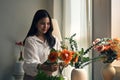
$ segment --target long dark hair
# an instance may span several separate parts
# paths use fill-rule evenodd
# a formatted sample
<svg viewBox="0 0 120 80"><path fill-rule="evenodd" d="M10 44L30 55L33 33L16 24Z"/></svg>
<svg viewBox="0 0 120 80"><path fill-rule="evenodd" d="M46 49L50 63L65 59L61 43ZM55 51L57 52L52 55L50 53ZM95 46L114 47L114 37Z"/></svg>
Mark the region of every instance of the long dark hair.
<svg viewBox="0 0 120 80"><path fill-rule="evenodd" d="M50 21L50 27L46 34L45 35L47 41L49 46L50 46L51 49L55 44L55 40L56 41L52 34L53 28L52 21L50 16L48 12L47 11L42 9L43 10L38 10L35 14L32 22L31 27L28 33L23 42L25 45L25 41L27 37L31 36L36 35L38 31L36 26L38 22L40 19L48 17Z"/></svg>

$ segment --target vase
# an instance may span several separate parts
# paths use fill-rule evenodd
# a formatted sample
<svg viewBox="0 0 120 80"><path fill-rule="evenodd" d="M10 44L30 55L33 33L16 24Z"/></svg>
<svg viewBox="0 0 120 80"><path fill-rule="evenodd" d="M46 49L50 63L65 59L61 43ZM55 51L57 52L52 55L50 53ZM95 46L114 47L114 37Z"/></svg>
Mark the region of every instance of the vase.
<svg viewBox="0 0 120 80"><path fill-rule="evenodd" d="M23 65L24 61L19 61L15 63L13 77L14 75L15 80L23 80L24 74Z"/></svg>
<svg viewBox="0 0 120 80"><path fill-rule="evenodd" d="M106 63L104 67L102 69L103 80L113 80L114 76L115 76L116 72L115 68L113 67L111 63Z"/></svg>
<svg viewBox="0 0 120 80"><path fill-rule="evenodd" d="M71 80L88 80L88 75L85 69L73 69L71 73Z"/></svg>

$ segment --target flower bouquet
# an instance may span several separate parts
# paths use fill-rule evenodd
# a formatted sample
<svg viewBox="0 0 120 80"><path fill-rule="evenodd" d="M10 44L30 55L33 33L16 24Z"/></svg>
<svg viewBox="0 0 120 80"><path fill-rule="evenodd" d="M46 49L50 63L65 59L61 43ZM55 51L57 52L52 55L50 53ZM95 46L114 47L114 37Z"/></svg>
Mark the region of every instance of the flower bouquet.
<svg viewBox="0 0 120 80"><path fill-rule="evenodd" d="M84 48L78 49L78 47L77 42L74 40L74 36L77 34L73 34L70 38L66 38L64 39L68 40L71 52L72 50L73 52L72 59L69 64L74 67L77 68L82 68L91 63L92 62L99 60L99 58L103 57L101 55L94 58L92 58L88 56L85 55L89 53L90 53L91 50L94 49L95 46L99 45L102 41L97 42L94 44L93 44L85 50ZM63 44L65 47L66 48L68 49L68 45L67 47L66 44Z"/></svg>
<svg viewBox="0 0 120 80"><path fill-rule="evenodd" d="M61 50L57 50L53 49L55 48L51 49L49 56L48 54L48 60L44 63L48 65L52 65L56 64L59 65L59 75L55 76L47 76L44 72L40 70L38 71L38 75L36 76L36 80L44 79L45 80L64 80L62 73L63 69L67 66L70 65L76 68L80 68L80 67L82 68L83 67L92 61L93 60L88 57L83 56L88 52L90 51L91 47L85 51L84 51L83 47L80 51L79 49L78 51L77 42L73 39L76 34L75 34L73 35L69 38L65 38L65 41L66 39L69 43L69 46L63 41L61 43ZM70 45L70 48L67 47L69 47Z"/></svg>
<svg viewBox="0 0 120 80"><path fill-rule="evenodd" d="M101 54L98 54L104 56L102 57L103 63L112 63L116 58L116 60L120 59L120 39L118 38L112 38L114 39L108 38L101 38L103 39L98 38L92 43L95 44L99 42L102 42L100 44L94 47L95 50Z"/></svg>
<svg viewBox="0 0 120 80"><path fill-rule="evenodd" d="M73 40L73 36L76 36L74 35L70 38L66 38L68 39L72 50L76 52L75 56L77 54L78 54L76 62L72 62L71 60L71 64L76 68L82 68L92 62L98 61L102 60L104 64L105 63L112 63L116 58L116 60L120 59L120 38L112 38L114 39L110 38L98 38L94 41L93 42L93 43L89 48L85 50L82 48L81 51L78 51L77 46L77 44L75 40ZM92 58L84 56L88 53L89 53L90 49L91 51L92 49L98 52L100 54L97 56Z"/></svg>
<svg viewBox="0 0 120 80"><path fill-rule="evenodd" d="M49 76L45 74L42 70L39 70L37 76L36 75L36 80L44 80L42 79L47 80L64 80L64 78L62 74L63 69L66 67L71 59L72 52L68 51L65 49L61 51L56 50L53 48L52 48L49 55L48 56L48 60L44 63L50 66L53 65L59 65L59 75L53 76Z"/></svg>
<svg viewBox="0 0 120 80"><path fill-rule="evenodd" d="M102 73L103 77L104 80L113 80L114 76L116 75L116 71L112 64L111 63L115 60L119 60L120 58L120 39L118 38L112 38L114 39L109 38L105 38L101 39L100 38L96 39L93 43L94 44L97 42L101 42L99 41L103 40L100 44L94 47L94 49L98 52L100 53L98 54L103 56L101 59L104 64L105 62L105 64L102 69Z"/></svg>

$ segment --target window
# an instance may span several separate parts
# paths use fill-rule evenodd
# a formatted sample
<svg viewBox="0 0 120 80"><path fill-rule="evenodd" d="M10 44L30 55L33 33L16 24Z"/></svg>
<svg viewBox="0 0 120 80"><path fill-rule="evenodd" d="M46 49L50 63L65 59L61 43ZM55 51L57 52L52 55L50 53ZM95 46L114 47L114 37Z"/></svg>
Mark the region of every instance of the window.
<svg viewBox="0 0 120 80"><path fill-rule="evenodd" d="M76 37L75 38L79 45L78 47L80 48L78 49L82 48L86 48L84 49L88 48L88 47L92 41L91 42L92 35L91 37L92 32L91 21L92 23L91 14L91 5L92 1L91 3L92 0L65 0L64 3L64 8L63 6L64 11L63 16L64 20L63 18L63 31L64 31L62 35L63 35L63 37L69 36L74 34L75 33L76 33ZM91 73L91 69L90 65L87 67L85 67L89 73L89 74ZM91 79L91 77L93 75L89 75ZM88 54L87 56L92 56Z"/></svg>

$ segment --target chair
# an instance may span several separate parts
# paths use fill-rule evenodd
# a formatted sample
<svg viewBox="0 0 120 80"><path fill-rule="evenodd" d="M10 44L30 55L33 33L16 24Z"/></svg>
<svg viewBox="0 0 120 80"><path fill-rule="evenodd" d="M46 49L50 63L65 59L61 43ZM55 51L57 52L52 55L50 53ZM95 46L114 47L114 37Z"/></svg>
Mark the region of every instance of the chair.
<svg viewBox="0 0 120 80"><path fill-rule="evenodd" d="M59 26L57 20L56 19L52 19L53 27L53 35L55 35L61 42L62 40L62 39Z"/></svg>

